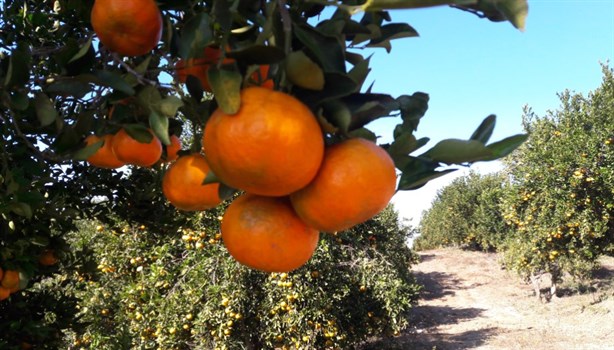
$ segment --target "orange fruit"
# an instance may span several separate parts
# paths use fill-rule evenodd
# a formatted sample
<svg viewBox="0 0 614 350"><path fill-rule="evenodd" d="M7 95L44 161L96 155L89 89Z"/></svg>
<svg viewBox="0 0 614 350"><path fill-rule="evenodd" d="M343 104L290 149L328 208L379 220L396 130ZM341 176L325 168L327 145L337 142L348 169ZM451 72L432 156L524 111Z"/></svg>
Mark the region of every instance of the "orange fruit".
<svg viewBox="0 0 614 350"><path fill-rule="evenodd" d="M153 137L149 143L141 143L134 139L122 128L119 132L114 135L112 142L113 151L117 158L127 164L131 164L145 167L149 167L156 163L160 159L162 152L162 145L158 138L150 131Z"/></svg>
<svg viewBox="0 0 614 350"><path fill-rule="evenodd" d="M222 202L218 194L219 186L217 183L204 185L202 184L210 170L208 165L204 156L200 154L192 154L181 157L170 166L164 175L162 183L163 195L177 208L188 211L211 209Z"/></svg>
<svg viewBox="0 0 614 350"><path fill-rule="evenodd" d="M361 138L353 138L331 146L326 149L322 165L314 180L306 187L289 196L293 206L300 218L313 228L326 232L334 232L344 230L369 219L385 208L395 192L396 186L396 173L393 161L386 151L372 142Z"/></svg>
<svg viewBox="0 0 614 350"><path fill-rule="evenodd" d="M7 299L9 297L11 293L9 289L5 288L0 286L0 301Z"/></svg>
<svg viewBox="0 0 614 350"><path fill-rule="evenodd" d="M296 191L307 185L315 176L322 161L324 149L324 142L321 129L315 117L306 105L288 94L260 87L250 87L241 91L241 107L235 115L229 115L218 109L212 114L205 127L203 142L205 155L212 170L222 182L229 186L255 194L270 196L284 196Z"/></svg>
<svg viewBox="0 0 614 350"><path fill-rule="evenodd" d="M55 254L53 250L44 250L39 257L39 263L43 266L50 266L55 265L59 261Z"/></svg>
<svg viewBox="0 0 614 350"><path fill-rule="evenodd" d="M181 142L178 136L174 135L171 135L170 138L171 144L167 146L166 147L166 158L165 158L167 162L171 162L177 160L178 156L178 153L181 149Z"/></svg>
<svg viewBox="0 0 614 350"><path fill-rule="evenodd" d="M249 194L244 194L232 202L224 214L221 226L222 239L229 252L238 262L251 268L269 272L287 272L300 267L310 259L318 244L319 233L302 222L293 210L287 197L268 197Z"/></svg>
<svg viewBox="0 0 614 350"><path fill-rule="evenodd" d="M87 160L90 164L97 167L104 168L112 169L122 167L120 166L126 165L116 157L113 151L112 145L113 139L113 135L109 134L100 137L93 135L89 135L85 140L86 144L89 145L93 144L101 140L104 142L101 148L100 148L91 156Z"/></svg>
<svg viewBox="0 0 614 350"><path fill-rule="evenodd" d="M261 65L258 70L255 71L250 77L254 84L261 87L270 89L274 89L274 81L268 77L270 66L268 65Z"/></svg>
<svg viewBox="0 0 614 350"><path fill-rule="evenodd" d="M91 24L101 42L110 50L123 55L136 56L148 53L155 47L160 40L162 31L162 18L158 6L154 0L96 0L91 13Z"/></svg>
<svg viewBox="0 0 614 350"><path fill-rule="evenodd" d="M4 270L4 275L0 283L0 286L10 290L19 287L19 272L15 270Z"/></svg>
<svg viewBox="0 0 614 350"><path fill-rule="evenodd" d="M186 60L181 59L177 61L176 66L175 66L177 78L180 82L185 83L190 74L199 80L204 91L211 92L212 90L209 82L207 73L210 67L217 64L221 55L221 50L217 47L209 46L204 49L202 58L193 58ZM233 62L233 59L225 58L222 64L228 64Z"/></svg>

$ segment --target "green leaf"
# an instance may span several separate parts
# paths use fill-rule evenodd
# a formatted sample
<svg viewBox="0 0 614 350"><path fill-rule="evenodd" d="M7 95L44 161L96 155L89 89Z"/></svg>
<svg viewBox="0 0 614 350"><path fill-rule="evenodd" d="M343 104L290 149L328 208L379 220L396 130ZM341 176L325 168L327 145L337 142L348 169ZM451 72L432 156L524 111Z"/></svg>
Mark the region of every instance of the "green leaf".
<svg viewBox="0 0 614 350"><path fill-rule="evenodd" d="M501 0L495 2L495 5L500 12L514 25L514 27L522 31L525 29L526 19L528 12L528 4L527 0Z"/></svg>
<svg viewBox="0 0 614 350"><path fill-rule="evenodd" d="M233 115L238 112L241 103L240 92L242 80L242 77L240 73L234 69L230 70L222 68L212 67L208 71L208 78L212 88L217 103L224 113Z"/></svg>
<svg viewBox="0 0 614 350"><path fill-rule="evenodd" d="M230 9L231 2L227 0L215 0L213 4L211 12L213 18L212 19L215 24L217 30L222 33L228 33L232 30L233 15Z"/></svg>
<svg viewBox="0 0 614 350"><path fill-rule="evenodd" d="M181 32L181 36L179 40L179 56L184 59L187 59L197 57L201 57L206 46L210 44L213 38L213 34L211 30L210 19L209 14L201 12L189 20L188 21Z"/></svg>
<svg viewBox="0 0 614 350"><path fill-rule="evenodd" d="M154 137L148 128L141 124L126 124L122 126L131 138L141 143L147 143L151 142Z"/></svg>
<svg viewBox="0 0 614 350"><path fill-rule="evenodd" d="M33 236L30 240L30 242L34 245L42 247L46 247L49 246L50 243L49 238L43 236L37 235L35 236Z"/></svg>
<svg viewBox="0 0 614 350"><path fill-rule="evenodd" d="M159 102L159 109L162 114L167 117L174 117L177 113L178 109L184 105L183 101L179 98L175 96L170 96L163 99Z"/></svg>
<svg viewBox="0 0 614 350"><path fill-rule="evenodd" d="M511 153L523 143L527 140L528 136L527 134L520 134L511 136L500 141L491 144L486 147L492 152L493 156L494 157L490 159L496 159L501 158Z"/></svg>
<svg viewBox="0 0 614 350"><path fill-rule="evenodd" d="M76 61L85 56L88 52L90 48L92 43L93 37L90 37L90 38L79 50L67 63L70 63Z"/></svg>
<svg viewBox="0 0 614 350"><path fill-rule="evenodd" d="M44 127L50 125L54 123L58 117L58 112L57 112L53 103L47 95L41 92L36 94L34 100L37 117L40 123Z"/></svg>
<svg viewBox="0 0 614 350"><path fill-rule="evenodd" d="M392 143L388 149L388 153L394 158L395 155L406 155L413 151L416 147L417 141L415 137L412 132L404 132L399 135L395 136L395 140Z"/></svg>
<svg viewBox="0 0 614 350"><path fill-rule="evenodd" d="M490 115L484 119L480 125L472 135L469 139L478 141L484 144L486 144L492 135L496 122L496 115Z"/></svg>
<svg viewBox="0 0 614 350"><path fill-rule="evenodd" d="M164 145L170 145L170 137L168 131L169 121L168 117L159 114L155 111L152 110L149 116L149 122L150 126L154 133L160 140Z"/></svg>
<svg viewBox="0 0 614 350"><path fill-rule="evenodd" d="M344 52L344 48L337 38L326 36L306 24L304 25L294 24L293 28L295 34L299 41L301 41L315 57L320 65L326 73L344 73L346 72Z"/></svg>
<svg viewBox="0 0 614 350"><path fill-rule="evenodd" d="M488 148L481 142L474 140L447 139L439 142L432 148L422 155L422 157L427 157L435 161L450 164L459 164L484 160L492 158L493 154L492 150Z"/></svg>
<svg viewBox="0 0 614 350"><path fill-rule="evenodd" d="M103 146L104 142L104 140L100 140L98 141L80 149L73 154L72 159L76 160L77 161L84 161L86 160L93 155Z"/></svg>
<svg viewBox="0 0 614 350"><path fill-rule="evenodd" d="M380 28L380 36L371 40L367 46L370 47L382 47L386 48L389 53L390 51L390 41L395 39L411 37L417 37L418 35L417 31L409 25L405 23L394 23L385 25Z"/></svg>
<svg viewBox="0 0 614 350"><path fill-rule="evenodd" d="M323 90L318 91L296 88L294 91L298 98L306 104L312 107L316 107L327 101L338 99L352 94L357 91L358 87L354 81L344 73L325 73L325 86Z"/></svg>
<svg viewBox="0 0 614 350"><path fill-rule="evenodd" d="M97 83L101 85L107 86L131 96L135 94L135 91L131 85L119 74L115 72L104 70L98 70L94 72L94 75L97 79Z"/></svg>
<svg viewBox="0 0 614 350"><path fill-rule="evenodd" d="M146 108L150 112L158 106L160 106L162 101L162 97L160 93L156 87L148 85L143 88L137 95L137 99L140 105Z"/></svg>

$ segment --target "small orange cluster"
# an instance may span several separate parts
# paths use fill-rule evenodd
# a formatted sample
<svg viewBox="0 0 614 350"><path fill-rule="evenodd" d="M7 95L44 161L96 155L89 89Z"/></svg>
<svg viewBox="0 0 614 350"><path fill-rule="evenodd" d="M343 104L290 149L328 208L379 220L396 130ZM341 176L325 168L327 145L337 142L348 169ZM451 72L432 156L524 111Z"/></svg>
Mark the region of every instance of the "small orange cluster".
<svg viewBox="0 0 614 350"><path fill-rule="evenodd" d="M235 259L246 266L269 272L291 271L301 266L311 257L317 246L320 231L333 232L344 230L367 220L385 208L396 189L396 173L394 164L387 152L370 141L358 138L349 139L325 148L324 136L316 118L308 107L291 95L260 87L249 87L241 91L241 107L235 115L229 115L219 109L213 113L206 124L203 139L204 153L209 167L221 182L228 186L247 192L230 204L223 218L221 229L224 244Z"/></svg>
<svg viewBox="0 0 614 350"><path fill-rule="evenodd" d="M128 164L146 167L150 167L156 163L161 159L163 152L163 148L159 139L150 131L152 137L149 143L141 143L130 136L125 129L121 129L115 134L107 134L102 136L92 135L88 136L85 141L88 146L101 141L103 142L102 146L92 155L86 159L92 165L102 168L113 169L121 167ZM166 161L172 161L178 158L177 152L181 149L181 144L179 139L175 134L170 137L171 144L166 147Z"/></svg>
<svg viewBox="0 0 614 350"><path fill-rule="evenodd" d="M177 80L182 83L186 83L190 75L199 81L203 90L208 92L212 92L212 90L208 75L210 68L218 64L223 65L232 64L235 59L227 58L221 59L222 52L220 48L215 46L208 46L203 50L202 57L198 58L192 58L185 60L180 59L175 66L175 72ZM270 68L269 65L261 65L255 72L250 75L250 82L255 85L271 89L274 87L274 81L268 77Z"/></svg>

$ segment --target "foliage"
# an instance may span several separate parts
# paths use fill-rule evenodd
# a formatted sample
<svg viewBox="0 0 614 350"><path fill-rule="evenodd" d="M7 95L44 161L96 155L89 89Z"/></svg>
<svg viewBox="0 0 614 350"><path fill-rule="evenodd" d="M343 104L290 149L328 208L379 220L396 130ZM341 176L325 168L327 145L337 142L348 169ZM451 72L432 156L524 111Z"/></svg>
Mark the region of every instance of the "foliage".
<svg viewBox="0 0 614 350"><path fill-rule="evenodd" d="M506 245L505 264L525 276L542 271L552 272L557 276L566 271L576 276L585 274L601 254L612 252L614 232L612 189L614 185L613 149L614 135L614 80L611 68L603 67L603 84L586 97L566 91L560 95L561 107L540 118L529 109L525 110L524 121L525 127L532 137L507 161L513 178L513 190L505 197L504 212L505 218L515 232Z"/></svg>
<svg viewBox="0 0 614 350"><path fill-rule="evenodd" d="M80 230L70 237L75 248L92 249L91 258L97 263L97 272L72 276L80 302L80 316L88 325L84 332L73 333L72 344L96 348L227 348L348 348L375 334L398 334L407 324L407 312L417 296L418 288L408 269L416 258L404 243L412 232L399 224L397 214L390 206L377 217L348 231L334 235L324 235L315 256L303 267L290 273L265 274L248 269L235 262L223 247L220 240L218 211L207 211L194 216L171 239L155 230L118 221L116 225L96 227L92 221L83 222Z"/></svg>
<svg viewBox="0 0 614 350"><path fill-rule="evenodd" d="M483 175L473 172L468 175L456 179L449 185L439 191L430 208L423 213L419 227L420 235L414 242L414 247L419 250L430 249L445 246L465 246L473 249L488 250L498 249L501 244L505 239L508 230L500 213L501 197L506 188L503 174L493 174Z"/></svg>

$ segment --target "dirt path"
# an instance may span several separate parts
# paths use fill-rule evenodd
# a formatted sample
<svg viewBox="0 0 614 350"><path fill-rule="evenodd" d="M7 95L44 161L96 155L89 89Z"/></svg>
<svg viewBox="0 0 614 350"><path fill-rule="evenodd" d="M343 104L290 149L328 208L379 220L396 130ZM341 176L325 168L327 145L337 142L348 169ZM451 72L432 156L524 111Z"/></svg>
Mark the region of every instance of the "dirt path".
<svg viewBox="0 0 614 350"><path fill-rule="evenodd" d="M596 282L608 289L586 294L566 296L544 305L533 296L531 287L500 268L495 254L463 251L452 249L421 252L422 262L413 268L417 278L425 287L419 305L415 307L412 319L414 327L409 333L396 338L392 341L371 344L368 349L435 349L439 350L454 349L532 349L555 350L564 349L583 350L596 349L601 350L614 349L614 289L612 285L614 278L614 259L608 259Z"/></svg>

